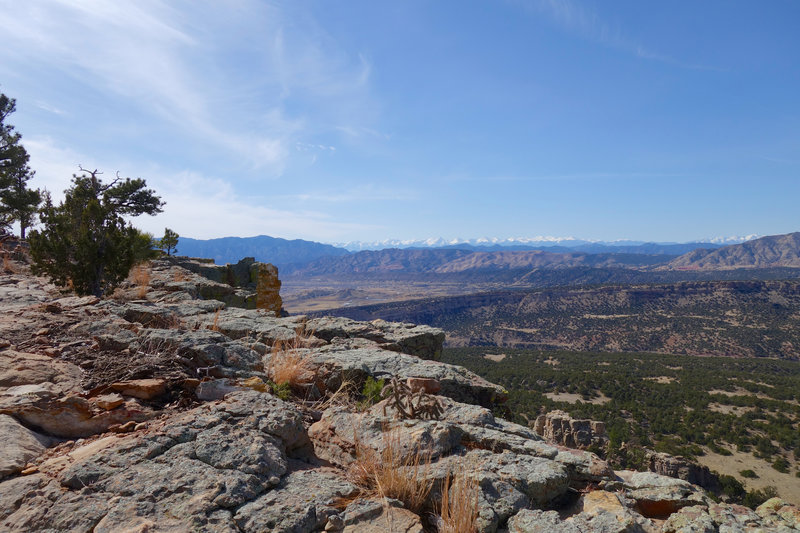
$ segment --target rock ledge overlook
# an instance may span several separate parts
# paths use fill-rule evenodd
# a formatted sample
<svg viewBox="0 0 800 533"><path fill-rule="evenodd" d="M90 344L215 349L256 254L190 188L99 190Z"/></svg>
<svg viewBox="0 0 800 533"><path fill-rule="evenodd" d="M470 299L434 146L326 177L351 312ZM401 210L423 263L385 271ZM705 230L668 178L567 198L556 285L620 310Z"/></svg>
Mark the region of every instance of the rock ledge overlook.
<svg viewBox="0 0 800 533"><path fill-rule="evenodd" d="M109 300L65 295L42 279L25 274L23 266L0 276L0 433L0 531L246 531L304 532L321 531L435 531L437 506L448 479L459 475L474 480L478 532L743 532L800 530L800 510L776 498L754 510L714 502L701 488L686 481L647 472L614 471L594 454L548 442L530 429L493 416L492 406L505 400L505 390L462 368L437 361L444 337L440 329L380 321L366 323L340 318L279 317L275 310L251 309L229 284L213 281L170 261L156 261ZM378 498L359 483L352 471L368 452L383 457L389 446L401 457L425 452L425 461L415 476L432 487L421 509L414 513L397 500ZM389 380L436 404L433 416L404 419L390 397L370 406L357 395L369 378ZM268 381L286 353L299 358L306 375L288 391L280 391Z"/></svg>

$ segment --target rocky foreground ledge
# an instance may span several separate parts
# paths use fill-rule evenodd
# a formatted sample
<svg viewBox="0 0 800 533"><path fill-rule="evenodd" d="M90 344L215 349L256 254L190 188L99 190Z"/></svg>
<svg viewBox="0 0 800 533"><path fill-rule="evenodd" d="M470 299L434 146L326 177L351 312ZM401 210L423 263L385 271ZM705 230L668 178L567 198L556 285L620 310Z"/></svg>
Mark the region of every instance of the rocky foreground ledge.
<svg viewBox="0 0 800 533"><path fill-rule="evenodd" d="M23 274L0 274L0 531L254 531L299 532L324 531L436 531L442 493L450 478L473 479L478 532L743 532L800 530L800 510L775 498L755 510L715 502L697 485L652 473L614 471L594 454L546 442L530 429L495 417L490 408L505 399L505 390L462 368L435 361L443 341L442 331L423 326L332 318L276 317L274 312L230 307L247 296L232 298L230 288L169 262L155 262L148 272L109 300L65 296L41 279ZM414 513L398 500L378 497L358 479L365 457L386 458L389 451L407 474L415 456L423 461L409 475L432 488ZM357 395L369 378L389 380L397 391L411 391L431 409L402 414L393 396L370 406ZM278 359L289 353L300 358L309 376L282 392L269 383Z"/></svg>

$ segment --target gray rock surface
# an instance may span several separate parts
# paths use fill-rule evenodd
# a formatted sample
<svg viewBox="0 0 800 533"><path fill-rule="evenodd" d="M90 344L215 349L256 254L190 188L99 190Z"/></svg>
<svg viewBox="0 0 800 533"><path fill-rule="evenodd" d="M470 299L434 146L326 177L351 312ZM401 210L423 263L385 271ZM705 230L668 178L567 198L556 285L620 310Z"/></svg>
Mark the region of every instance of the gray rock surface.
<svg viewBox="0 0 800 533"><path fill-rule="evenodd" d="M316 337L321 338L329 342L338 337L342 339L355 338L361 338L373 341L381 348L417 356L424 359L437 359L441 353L445 336L442 330L428 326L405 323L388 322L383 320L377 320L367 323L340 317L321 317L308 320L306 326L307 330L312 331Z"/></svg>
<svg viewBox="0 0 800 533"><path fill-rule="evenodd" d="M272 489L288 471L289 457L308 457L310 446L303 427L301 415L289 405L269 395L255 392L233 393L228 401L185 412L159 424L140 435L134 434L77 460L59 472L52 481L46 482L46 491L39 486L25 497L22 504L0 524L0 529L17 530L57 530L68 525L74 531L115 531L145 523L158 524L158 530L188 530L218 527L234 531L233 511ZM5 493L12 480L0 484L0 493Z"/></svg>
<svg viewBox="0 0 800 533"><path fill-rule="evenodd" d="M276 318L271 312L230 308L211 296L243 300L242 288L209 280L172 264L154 265L149 287L131 283L111 300L65 297L37 278L16 275L0 278L0 432L0 531L214 531L357 532L384 531L388 523L405 532L419 532L429 516L419 517L374 487L356 486L350 469L370 451L383 459L389 446L400 456L424 455L416 481L433 483L427 503L435 508L447 477L461 474L477 483L478 531L654 532L659 531L798 531L800 510L776 498L752 511L739 506L713 503L700 488L688 482L652 473L614 472L594 454L544 440L532 430L494 417L488 406L505 398L504 390L461 368L433 361L441 347L441 332L432 328L382 322L360 323L345 319ZM346 382L358 390L368 375L424 385L442 408L437 419L400 419L388 399L369 408L358 407L354 398L325 396ZM265 392L273 354L292 350L312 364L312 387L326 404L295 398L286 403ZM584 425L567 424L575 444L581 445ZM38 428L63 439L34 434L30 428ZM413 469L400 466L396 473L413 476Z"/></svg>
<svg viewBox="0 0 800 533"><path fill-rule="evenodd" d="M353 381L358 387L370 376L376 379L388 378L394 376L402 378L417 377L433 379L441 384L441 395L463 402L489 406L505 400L507 395L503 388L487 381L476 374L461 367L430 360L424 360L414 356L384 350L375 345L370 346L358 342L359 347L354 347L349 343L331 344L308 353L312 360L319 368L319 372L327 390L337 390L345 380ZM268 356L264 364L268 364Z"/></svg>

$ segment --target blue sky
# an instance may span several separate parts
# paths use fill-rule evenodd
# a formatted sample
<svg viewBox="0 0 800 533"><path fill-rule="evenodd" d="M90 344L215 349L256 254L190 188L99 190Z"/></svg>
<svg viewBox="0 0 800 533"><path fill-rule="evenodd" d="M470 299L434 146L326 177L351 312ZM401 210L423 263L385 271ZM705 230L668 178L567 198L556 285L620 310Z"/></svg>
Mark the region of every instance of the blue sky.
<svg viewBox="0 0 800 533"><path fill-rule="evenodd" d="M159 236L166 226L189 238L266 235L334 242L392 239L563 236L600 240L686 241L718 236L786 233L800 229L800 3L792 0L672 2L562 0L456 1L200 1L0 0L0 91L18 100L12 119L32 157L36 185L59 195L79 166L145 179L167 202L163 215L137 218L134 224Z"/></svg>

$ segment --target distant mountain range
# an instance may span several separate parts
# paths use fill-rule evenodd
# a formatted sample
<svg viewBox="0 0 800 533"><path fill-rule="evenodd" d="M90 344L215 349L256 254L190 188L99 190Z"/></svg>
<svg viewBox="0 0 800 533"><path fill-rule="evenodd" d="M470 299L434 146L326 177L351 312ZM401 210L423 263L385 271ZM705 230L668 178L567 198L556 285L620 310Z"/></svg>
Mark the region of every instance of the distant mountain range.
<svg viewBox="0 0 800 533"><path fill-rule="evenodd" d="M257 260L274 264L281 270L288 268L295 264L304 264L325 256L337 256L350 254L347 250L326 244L302 240L289 240L261 235L254 237L229 237L206 240L202 240L180 237L178 245L178 254L183 255L215 259L216 264L235 263L245 257L253 257Z"/></svg>
<svg viewBox="0 0 800 533"><path fill-rule="evenodd" d="M301 276L354 275L371 273L400 274L444 274L512 270L587 267L677 270L712 270L750 268L800 267L800 232L792 234L766 237L726 246L716 243L644 243L633 241L591 242L574 239L477 239L467 242L455 243L438 240L427 241L424 247L394 248L353 252L341 247L304 240L289 240L265 236L244 238L234 237L206 240L181 238L178 245L180 255L211 258L220 264L238 261L244 257L254 257L258 260L275 264L284 275Z"/></svg>
<svg viewBox="0 0 800 533"><path fill-rule="evenodd" d="M689 252L671 261L667 266L673 269L696 270L714 270L740 268L800 267L800 231L791 234L764 237L743 243L715 249L697 249Z"/></svg>
<svg viewBox="0 0 800 533"><path fill-rule="evenodd" d="M381 250L391 248L436 248L457 247L463 249L476 249L485 251L501 249L510 249L531 250L558 247L576 251L589 251L593 248L598 247L605 251L609 248L621 248L638 249L642 245L663 246L676 246L685 248L683 252L668 252L672 253L684 253L701 245L709 244L722 246L740 243L757 238L757 234L746 236L716 237L688 243L655 243L644 241L623 240L611 241L593 241L567 237L540 236L528 238L495 238L455 239L433 238L421 240L409 240L391 239L379 241L352 241L344 243L334 243L334 246L344 248L350 251ZM646 253L661 253L659 252L642 252Z"/></svg>

